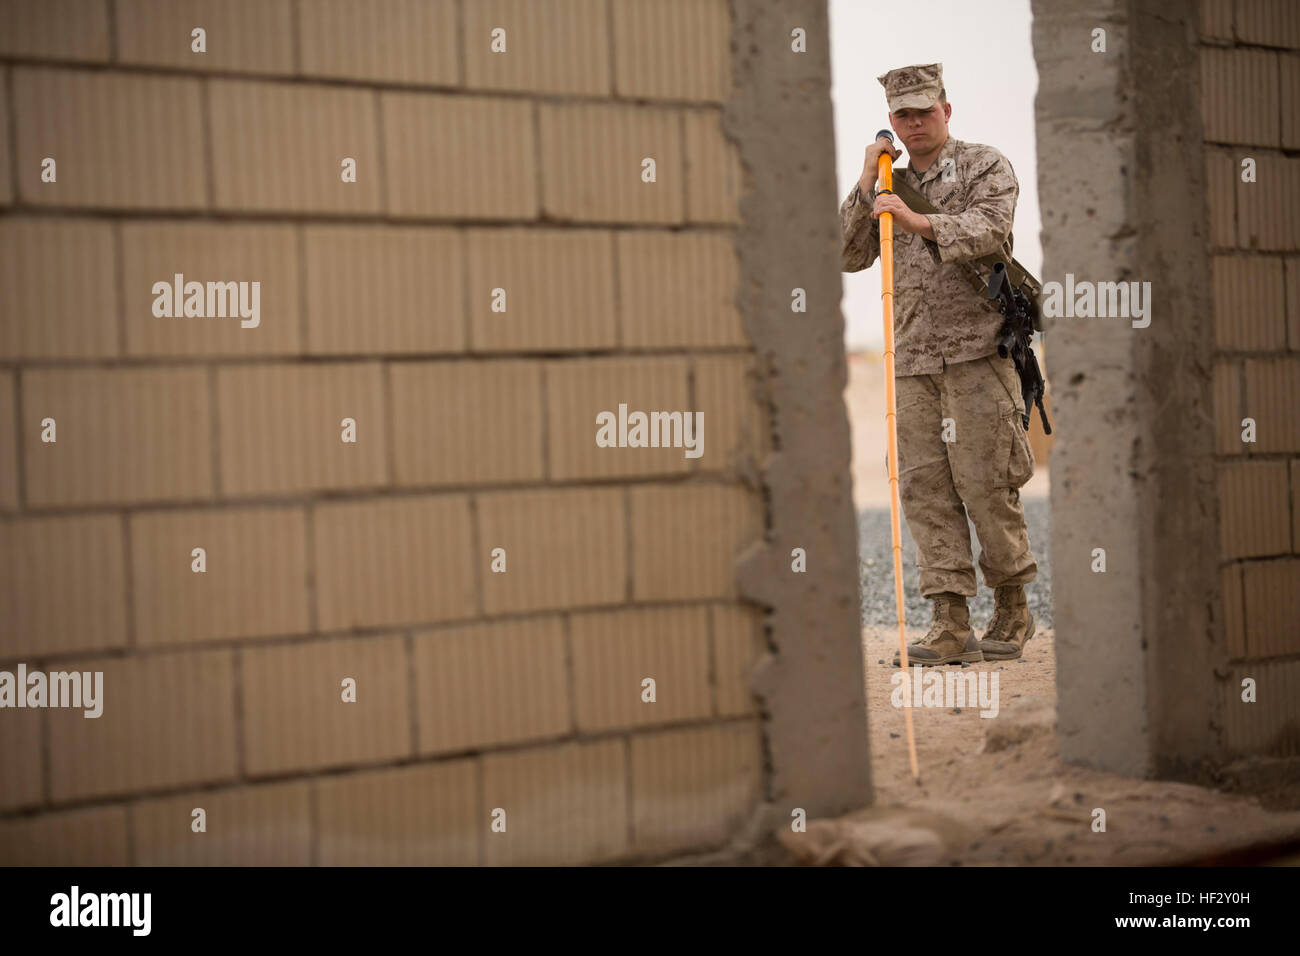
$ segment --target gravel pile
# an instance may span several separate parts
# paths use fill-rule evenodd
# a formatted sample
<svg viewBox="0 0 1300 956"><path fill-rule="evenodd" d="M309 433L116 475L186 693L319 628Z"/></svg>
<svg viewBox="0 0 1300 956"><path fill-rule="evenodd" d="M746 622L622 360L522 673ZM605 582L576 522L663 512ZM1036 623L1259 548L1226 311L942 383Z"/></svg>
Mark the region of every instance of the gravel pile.
<svg viewBox="0 0 1300 956"><path fill-rule="evenodd" d="M862 621L864 627L896 626L890 511L886 508L862 510L858 515ZM1030 544L1038 566L1038 576L1027 588L1028 601L1038 628L1052 628L1051 597L1051 572L1049 558L1050 528L1049 498L1044 497L1023 499ZM932 618L931 604L920 596L915 544L909 532L906 521L902 520L902 549L907 627L928 628ZM993 592L985 586L978 565L980 550L974 527L969 525L978 582L978 595L969 601L973 626L982 631L993 614Z"/></svg>

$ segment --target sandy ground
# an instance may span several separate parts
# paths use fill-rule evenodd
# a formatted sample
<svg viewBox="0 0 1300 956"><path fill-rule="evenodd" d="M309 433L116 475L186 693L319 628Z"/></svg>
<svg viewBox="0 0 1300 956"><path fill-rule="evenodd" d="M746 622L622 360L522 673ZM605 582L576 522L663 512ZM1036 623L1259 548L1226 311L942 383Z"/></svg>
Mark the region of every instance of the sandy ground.
<svg viewBox="0 0 1300 956"><path fill-rule="evenodd" d="M890 676L899 672L891 663L898 644L897 630L877 627L863 632L873 782L878 806L867 817L903 807L936 813L953 861L965 864L1120 865L1172 864L1199 859L1261 843L1300 838L1300 811L1270 813L1257 800L1185 784L1140 780L1064 764L1059 757L1055 725L1056 694L1053 632L1036 634L1027 645L1023 661L995 662L934 670L998 671L999 713L993 717L981 717L977 706L960 710L912 707L921 786L911 778L903 709L892 706ZM1106 832L1092 832L1093 808L1106 810ZM924 633L918 629L908 635L909 642Z"/></svg>

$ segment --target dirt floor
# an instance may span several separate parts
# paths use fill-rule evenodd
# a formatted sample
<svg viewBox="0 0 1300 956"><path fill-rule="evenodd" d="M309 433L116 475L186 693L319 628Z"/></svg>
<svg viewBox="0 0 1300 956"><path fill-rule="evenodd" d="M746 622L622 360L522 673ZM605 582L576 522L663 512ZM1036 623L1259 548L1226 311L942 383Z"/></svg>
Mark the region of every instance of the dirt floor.
<svg viewBox="0 0 1300 956"><path fill-rule="evenodd" d="M1283 842L1300 838L1300 811L1270 812L1257 800L1190 785L1140 780L1067 765L1060 760L1055 729L1056 696L1053 632L1037 633L1026 646L1023 661L976 663L963 672L1000 669L998 683L999 711L995 717L981 717L977 706L960 710L912 707L921 785L916 785L910 771L903 709L891 705L892 660L898 644L896 629L872 629L864 633L872 769L877 805L862 818L900 818L899 810L926 811L917 824L941 831L949 861L967 865L1004 864L1161 865L1196 860L1266 842ZM1106 832L1092 831L1093 808L1106 810ZM922 636L919 630L909 634L909 641ZM962 669L957 665L936 670Z"/></svg>

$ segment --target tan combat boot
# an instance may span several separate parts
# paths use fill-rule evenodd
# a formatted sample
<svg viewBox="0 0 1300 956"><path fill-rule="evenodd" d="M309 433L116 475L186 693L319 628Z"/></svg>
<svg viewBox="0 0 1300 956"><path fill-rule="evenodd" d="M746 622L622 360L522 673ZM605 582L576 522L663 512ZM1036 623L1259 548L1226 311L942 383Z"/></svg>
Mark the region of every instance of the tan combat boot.
<svg viewBox="0 0 1300 956"><path fill-rule="evenodd" d="M1024 587L1017 585L995 588L995 613L979 645L986 660L1008 660L1020 658L1025 643L1034 635L1035 621L1028 608Z"/></svg>
<svg viewBox="0 0 1300 956"><path fill-rule="evenodd" d="M980 662L984 659L969 621L969 611L963 596L948 592L943 592L933 597L934 619L929 632L917 642L907 646L908 664L928 666L964 662ZM900 655L895 653L894 666L901 666Z"/></svg>

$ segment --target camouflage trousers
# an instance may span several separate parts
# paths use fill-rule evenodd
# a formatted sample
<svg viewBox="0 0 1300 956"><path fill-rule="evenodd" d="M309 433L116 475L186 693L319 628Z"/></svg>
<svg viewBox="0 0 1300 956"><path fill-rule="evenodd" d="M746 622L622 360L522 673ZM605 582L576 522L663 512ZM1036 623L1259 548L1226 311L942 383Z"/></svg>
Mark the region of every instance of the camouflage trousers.
<svg viewBox="0 0 1300 956"><path fill-rule="evenodd" d="M977 592L967 514L975 528L981 548L980 566L986 586L995 587L1029 583L1036 576L1038 566L1031 552L1019 490L1032 476L1035 463L1021 419L1024 404L1013 360L993 356L949 365L939 374L896 377L900 496L908 527L917 546L921 593L927 597L946 591L973 597Z"/></svg>

